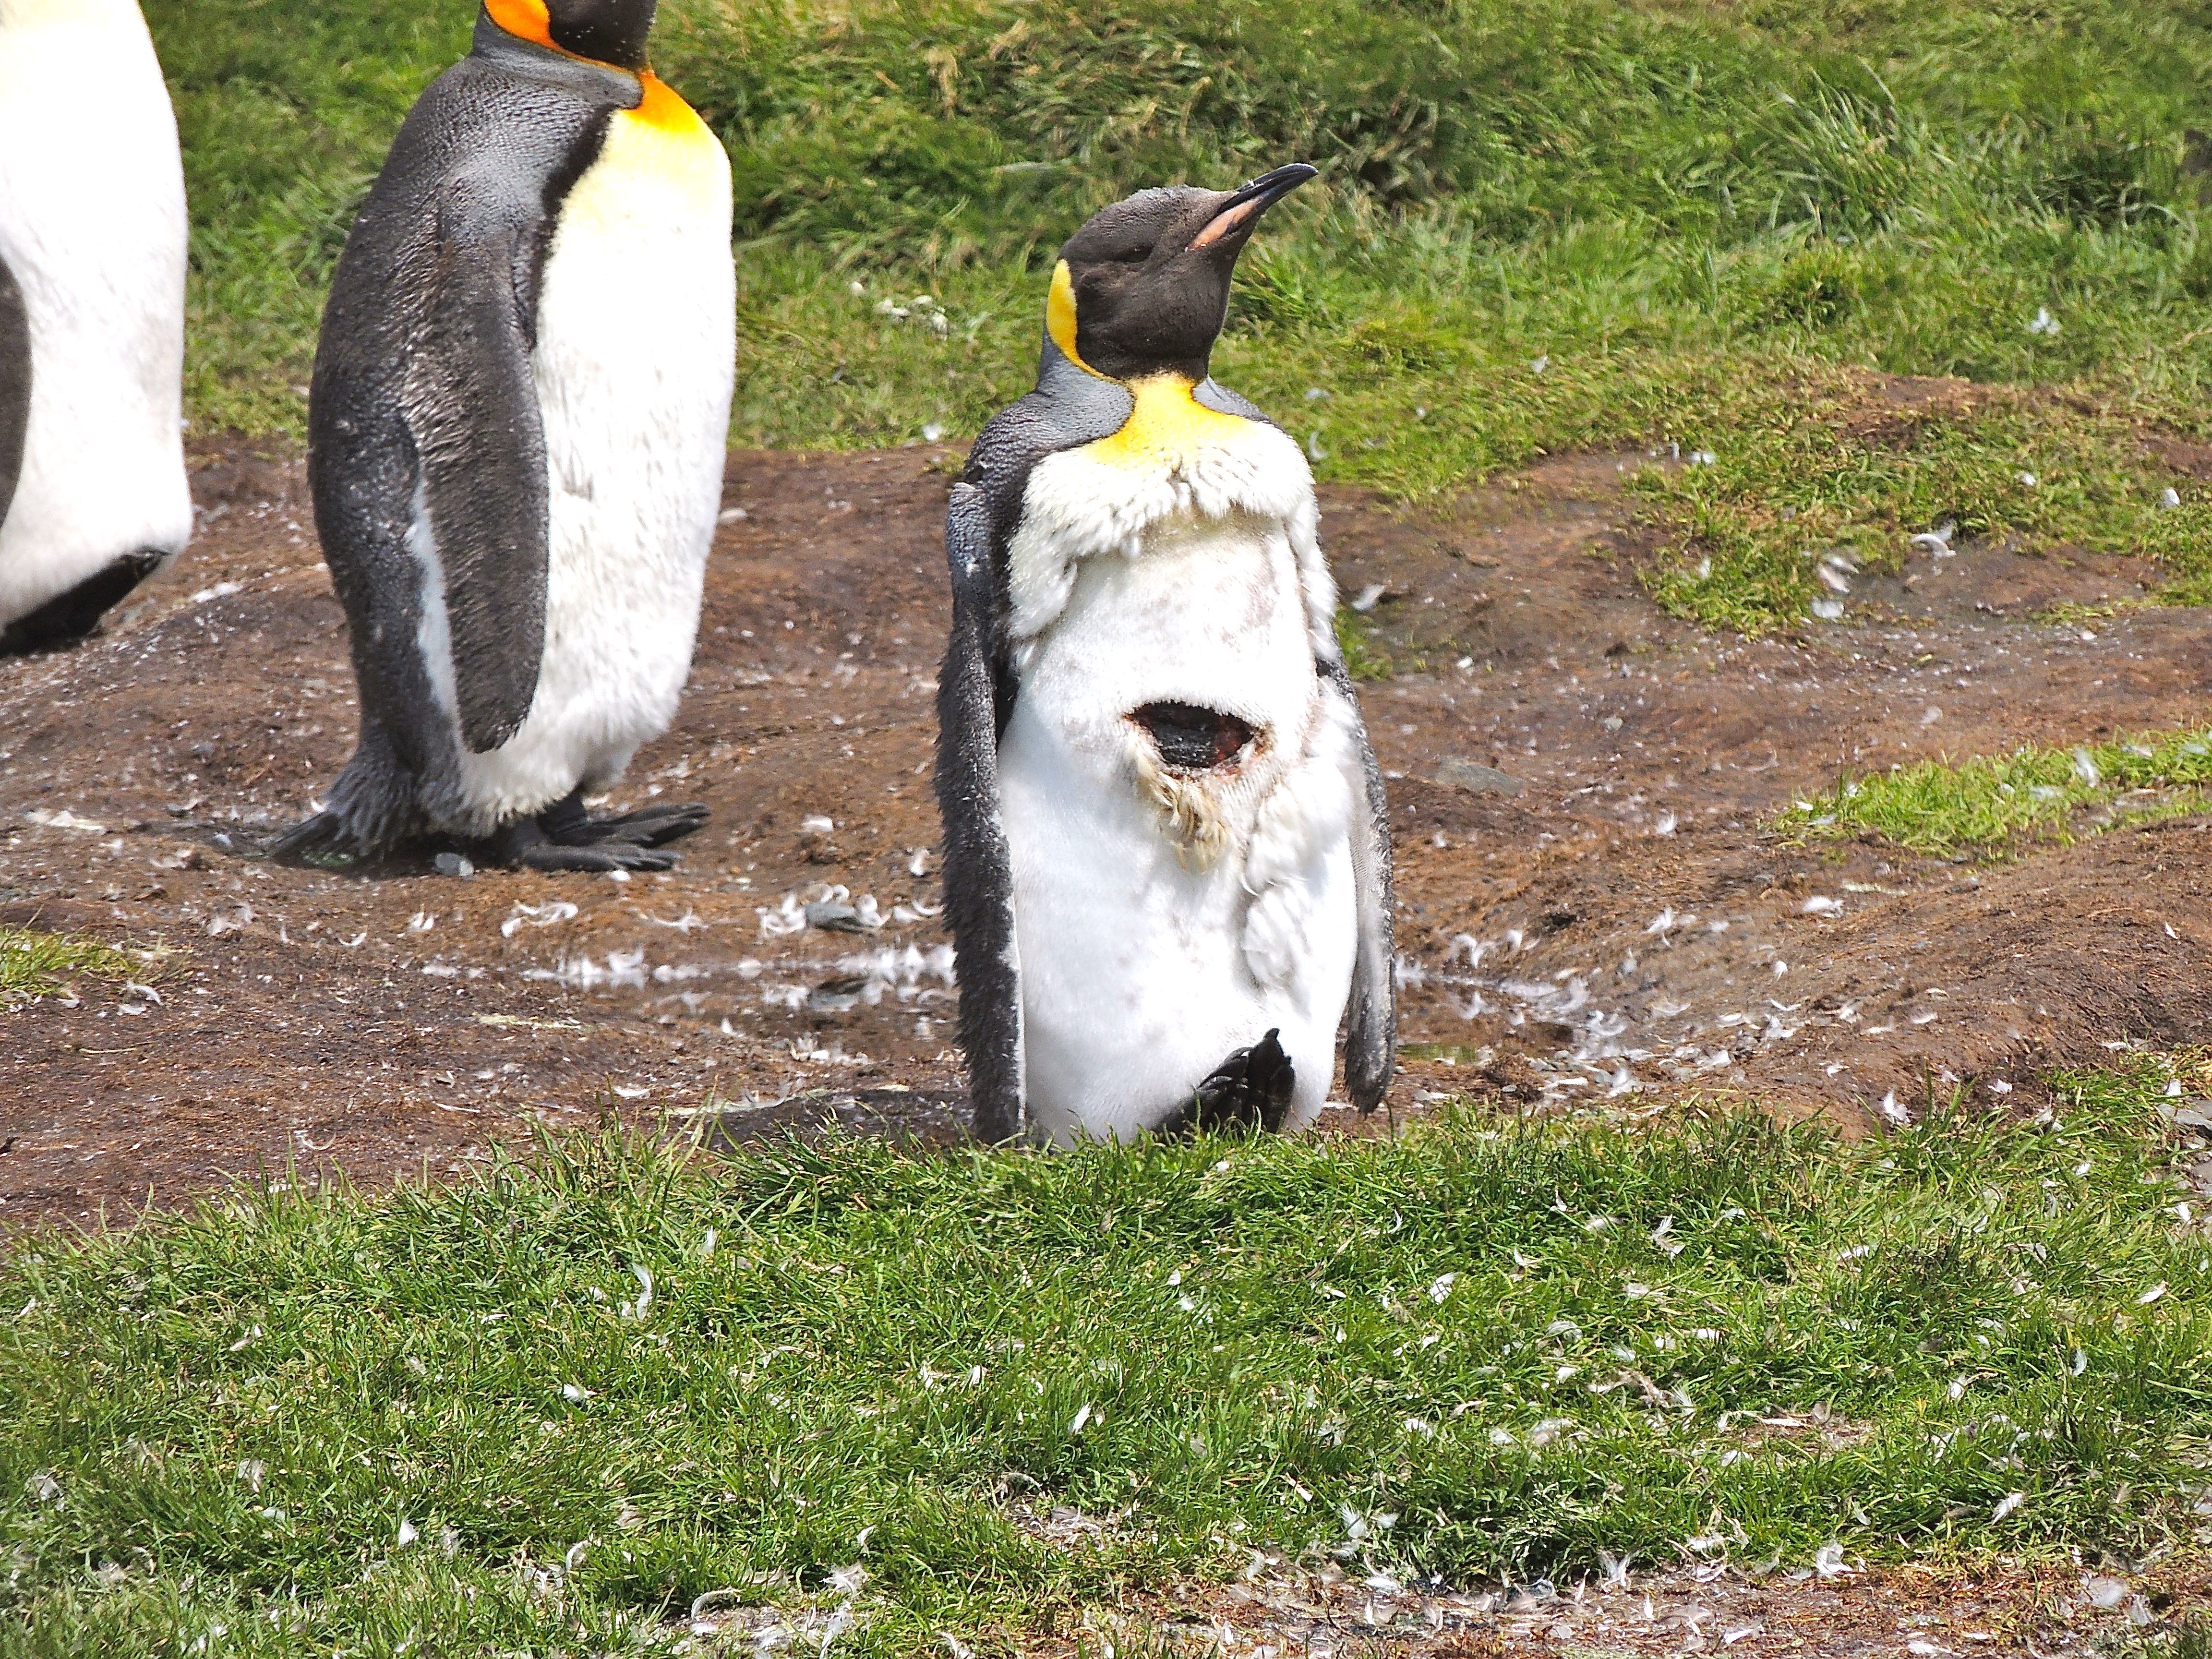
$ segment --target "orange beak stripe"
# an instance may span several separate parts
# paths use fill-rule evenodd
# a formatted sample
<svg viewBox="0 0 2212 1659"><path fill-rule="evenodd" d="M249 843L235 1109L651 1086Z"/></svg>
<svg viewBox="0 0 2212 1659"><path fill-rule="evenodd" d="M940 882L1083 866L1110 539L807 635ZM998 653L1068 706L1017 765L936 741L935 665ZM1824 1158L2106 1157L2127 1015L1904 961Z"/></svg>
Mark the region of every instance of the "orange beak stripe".
<svg viewBox="0 0 2212 1659"><path fill-rule="evenodd" d="M1194 250L1211 246L1247 224L1270 204L1265 200L1254 199L1238 203L1222 212L1206 224L1188 246Z"/></svg>

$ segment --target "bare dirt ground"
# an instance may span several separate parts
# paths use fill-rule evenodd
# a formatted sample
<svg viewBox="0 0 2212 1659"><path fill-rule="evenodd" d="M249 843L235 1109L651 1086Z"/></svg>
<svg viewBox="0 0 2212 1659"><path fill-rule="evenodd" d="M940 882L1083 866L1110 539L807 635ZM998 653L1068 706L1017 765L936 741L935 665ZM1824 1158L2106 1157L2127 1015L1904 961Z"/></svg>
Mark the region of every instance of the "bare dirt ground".
<svg viewBox="0 0 2212 1659"><path fill-rule="evenodd" d="M1096 1613L1091 1622L1103 1638L1142 1629L1166 1652L1248 1659L1496 1659L1559 1654L1633 1656L1728 1651L1828 1659L2022 1655L2033 1659L2142 1649L2148 1632L2189 1627L2209 1589L2202 1571L2160 1570L2124 1579L2100 1571L1994 1561L1982 1567L1857 1571L1838 1558L1827 1569L1679 1565L1647 1575L1626 1564L1619 1579L1559 1587L1547 1583L1466 1591L1411 1584L1336 1566L1299 1568L1261 1556L1238 1583L1168 1593L1117 1630ZM1063 1650L1073 1659L1105 1652L1103 1642L1073 1638Z"/></svg>
<svg viewBox="0 0 2212 1659"><path fill-rule="evenodd" d="M1363 1567L1254 1551L1246 1570L1224 1583L1181 1583L1072 1611L1018 1644L1026 1659L1656 1659L1698 1653L1790 1656L1794 1659L1996 1659L2187 1653L2179 1644L2198 1639L2212 1583L2203 1565L2027 1562L2016 1559L1872 1571L1834 1550L1814 1565L1618 1562L1604 1579L1460 1589L1436 1583L1406 1583ZM726 1595L706 1596L694 1615L669 1624L680 1653L813 1650L866 1616L865 1574L856 1592L731 1607ZM1065 1547L1081 1549L1085 1522L1059 1510L1041 1528Z"/></svg>
<svg viewBox="0 0 2212 1659"><path fill-rule="evenodd" d="M616 803L697 798L714 812L674 872L629 879L482 871L455 879L422 860L363 873L280 867L258 856L264 840L303 814L350 752L354 714L343 618L319 559L297 458L215 446L198 456L198 536L187 553L83 647L0 665L0 918L163 951L136 987L93 982L0 1017L0 1231L179 1202L226 1176L338 1166L362 1182L456 1169L544 1124L660 1119L719 1097L718 1136L838 1121L933 1141L959 1133L950 952L937 914L932 696L945 613L940 514L957 457L939 447L850 455L733 454L693 678L677 728L640 756ZM2154 573L2129 560L2026 556L1990 545L1860 586L1845 623L1754 642L1707 634L1658 613L1633 575L1650 547L1620 489L1641 456L1559 459L1434 512L1404 514L1355 490L1326 490L1324 534L1347 595L1381 584L1371 629L1399 672L1362 694L1393 793L1407 1057L1392 1104L1399 1120L1447 1091L1547 1105L1603 1098L1638 1111L1687 1090L1743 1091L1862 1126L1959 1087L1987 1092L2122 1043L2212 1042L2212 821L2190 817L1986 866L1921 859L1880 844L1792 848L1759 828L1768 813L1849 769L2207 723L2212 614L2147 608L2081 624L2039 621L2053 606L2137 599Z"/></svg>

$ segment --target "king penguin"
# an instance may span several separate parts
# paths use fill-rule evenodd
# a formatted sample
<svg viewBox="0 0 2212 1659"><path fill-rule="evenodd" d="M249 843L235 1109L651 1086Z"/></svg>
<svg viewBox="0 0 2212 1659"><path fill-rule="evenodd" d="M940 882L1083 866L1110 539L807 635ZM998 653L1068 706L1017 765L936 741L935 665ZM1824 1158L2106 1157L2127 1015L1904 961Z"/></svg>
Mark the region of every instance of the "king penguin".
<svg viewBox="0 0 2212 1659"><path fill-rule="evenodd" d="M662 869L675 862L662 844L699 827L704 806L665 805L613 819L588 816L583 800L617 779L638 746L669 727L689 672L723 474L735 360L731 173L721 144L691 108L646 67L655 0L483 0L469 55L432 83L409 115L351 230L332 281L310 390L309 473L317 528L346 616L361 698L358 747L321 810L278 841L275 851L376 856L416 837L459 840L505 863L549 870Z"/></svg>
<svg viewBox="0 0 2212 1659"><path fill-rule="evenodd" d="M1023 1134L1054 1144L1201 1127L1295 1127L1313 1119L1326 1097L1347 1004L1346 1089L1362 1110L1379 1102L1394 1072L1390 853L1383 789L1334 632L1335 587L1319 545L1314 482L1300 446L1208 374L1236 262L1263 211L1316 173L1300 163L1225 193L1188 187L1146 190L1099 213L1064 245L1051 278L1036 387L984 428L949 504L947 540L954 617L939 682L937 790L945 831L944 872L976 1133L990 1142Z"/></svg>
<svg viewBox="0 0 2212 1659"><path fill-rule="evenodd" d="M135 0L0 0L0 655L66 642L91 632L106 612L187 543L192 523L180 417L187 230L185 188L173 112L152 43Z"/></svg>

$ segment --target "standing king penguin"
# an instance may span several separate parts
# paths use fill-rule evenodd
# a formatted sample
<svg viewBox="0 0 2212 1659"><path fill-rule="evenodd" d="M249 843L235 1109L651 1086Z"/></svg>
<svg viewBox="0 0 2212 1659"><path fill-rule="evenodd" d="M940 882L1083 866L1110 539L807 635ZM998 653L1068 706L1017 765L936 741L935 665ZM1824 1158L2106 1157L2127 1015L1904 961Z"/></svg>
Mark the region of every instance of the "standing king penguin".
<svg viewBox="0 0 2212 1659"><path fill-rule="evenodd" d="M0 0L0 656L76 639L189 540L192 521L179 418L188 227L175 120L154 48L135 0Z"/></svg>
<svg viewBox="0 0 2212 1659"><path fill-rule="evenodd" d="M1050 284L1037 387L987 425L951 498L947 538L954 619L940 680L937 790L945 829L945 873L976 1133L995 1142L1022 1132L1055 1143L1205 1127L1296 1127L1318 1113L1333 1076L1336 1034L1349 1002L1346 1087L1363 1110L1380 1101L1394 1070L1390 866L1383 790L1334 631L1335 587L1320 549L1313 479L1299 445L1207 373L1235 264L1261 213L1316 172L1301 163L1231 191L1149 189L1097 215L1064 246Z"/></svg>
<svg viewBox="0 0 2212 1659"><path fill-rule="evenodd" d="M349 619L361 702L359 746L321 810L278 842L280 854L325 849L371 858L418 836L461 840L505 862L550 870L659 869L675 861L661 844L699 827L705 807L665 805L616 818L592 818L582 805L672 720L695 645L705 566L720 501L735 356L731 175L722 146L696 113L645 66L655 0L483 0L470 55L433 82L407 118L347 240L325 311L311 389L309 473L320 541Z"/></svg>

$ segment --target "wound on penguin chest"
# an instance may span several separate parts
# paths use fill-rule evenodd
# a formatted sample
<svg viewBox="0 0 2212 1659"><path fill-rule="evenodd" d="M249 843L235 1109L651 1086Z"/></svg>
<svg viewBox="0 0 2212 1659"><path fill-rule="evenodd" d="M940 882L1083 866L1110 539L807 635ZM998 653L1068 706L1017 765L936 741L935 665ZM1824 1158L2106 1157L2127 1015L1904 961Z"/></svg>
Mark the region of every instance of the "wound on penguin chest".
<svg viewBox="0 0 2212 1659"><path fill-rule="evenodd" d="M1133 709L1127 717L1146 734L1168 770L1193 775L1226 769L1237 763L1258 735L1251 725L1226 711L1180 702L1152 702Z"/></svg>

